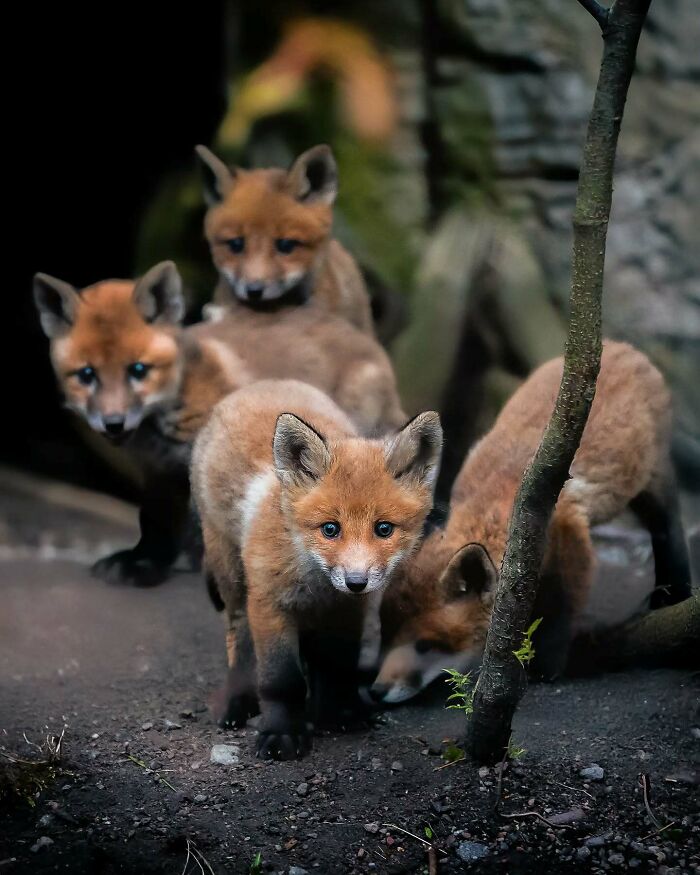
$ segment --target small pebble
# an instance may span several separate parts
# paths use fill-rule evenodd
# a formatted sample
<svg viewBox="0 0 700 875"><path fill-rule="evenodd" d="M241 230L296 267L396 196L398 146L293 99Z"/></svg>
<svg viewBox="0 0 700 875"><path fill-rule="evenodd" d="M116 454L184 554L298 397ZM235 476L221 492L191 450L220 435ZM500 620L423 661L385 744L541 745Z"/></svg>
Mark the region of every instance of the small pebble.
<svg viewBox="0 0 700 875"><path fill-rule="evenodd" d="M46 827L50 826L53 820L52 816L49 814L44 814L38 821L39 826Z"/></svg>
<svg viewBox="0 0 700 875"><path fill-rule="evenodd" d="M486 766L483 766L479 768L478 772L479 778L483 779L487 777L490 773L490 769Z"/></svg>
<svg viewBox="0 0 700 875"><path fill-rule="evenodd" d="M456 852L458 857L465 862L471 862L482 858L488 855L489 851L488 847L478 842L466 841L461 841L457 847Z"/></svg>
<svg viewBox="0 0 700 875"><path fill-rule="evenodd" d="M597 764L593 763L588 766L588 767L581 769L579 773L580 777L590 781L602 781L604 778L604 769Z"/></svg>
<svg viewBox="0 0 700 875"><path fill-rule="evenodd" d="M305 782L301 782L296 788L296 793L301 797L307 796L309 789L309 785Z"/></svg>
<svg viewBox="0 0 700 875"><path fill-rule="evenodd" d="M181 724L167 719L164 722L164 726L166 731L170 731L180 729L182 728Z"/></svg>
<svg viewBox="0 0 700 875"><path fill-rule="evenodd" d="M194 797L194 802L197 803L203 803L208 799L207 795L203 794L199 793L201 794L196 794Z"/></svg>
<svg viewBox="0 0 700 875"><path fill-rule="evenodd" d="M584 860L588 859L592 854L588 846L583 846L578 848L576 855L579 860Z"/></svg>
<svg viewBox="0 0 700 875"><path fill-rule="evenodd" d="M391 766L391 770L395 772L398 771L402 771L403 769L403 763L397 760L392 762Z"/></svg>
<svg viewBox="0 0 700 875"><path fill-rule="evenodd" d="M586 839L584 843L585 847L592 848L601 847L605 845L606 841L605 836L594 836Z"/></svg>
<svg viewBox="0 0 700 875"><path fill-rule="evenodd" d="M238 746L226 744L216 744L212 746L210 757L210 762L222 765L233 765L238 764L239 760L240 749Z"/></svg>
<svg viewBox="0 0 700 875"><path fill-rule="evenodd" d="M364 824L365 831L371 834L376 834L379 830L379 822L369 822Z"/></svg>
<svg viewBox="0 0 700 875"><path fill-rule="evenodd" d="M621 853L612 853L608 855L608 860L611 865L620 866L625 863L625 856Z"/></svg>
<svg viewBox="0 0 700 875"><path fill-rule="evenodd" d="M142 723L141 728L143 731L147 731L153 728L153 722L151 721L147 721L147 722Z"/></svg>
<svg viewBox="0 0 700 875"><path fill-rule="evenodd" d="M307 870L297 866L290 866L289 870L289 875L308 875Z"/></svg>
<svg viewBox="0 0 700 875"><path fill-rule="evenodd" d="M50 837L46 836L41 836L34 845L31 846L30 851L36 853L41 850L49 847L55 843Z"/></svg>

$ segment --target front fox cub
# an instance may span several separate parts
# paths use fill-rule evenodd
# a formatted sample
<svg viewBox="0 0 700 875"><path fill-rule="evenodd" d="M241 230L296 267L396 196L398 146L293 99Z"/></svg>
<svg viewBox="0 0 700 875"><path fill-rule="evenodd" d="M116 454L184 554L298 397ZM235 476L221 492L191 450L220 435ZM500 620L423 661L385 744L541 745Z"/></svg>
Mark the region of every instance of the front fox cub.
<svg viewBox="0 0 700 875"><path fill-rule="evenodd" d="M288 171L280 169L231 170L205 147L199 145L196 150L205 172L205 194L209 207L205 222L205 231L214 263L222 277L215 296L215 304L230 304L232 300L267 310L283 303L308 303L342 317L364 332L374 333L368 294L358 266L350 254L331 235L334 203L337 192L337 168L329 146L319 145L300 155Z"/></svg>
<svg viewBox="0 0 700 875"><path fill-rule="evenodd" d="M188 471L192 441L216 403L228 393L259 378L293 376L316 385L333 396L364 433L381 433L405 421L388 356L374 339L348 325L344 320L318 310L290 309L283 314L261 313L244 309L217 322L181 328L184 305L179 274L171 261L153 267L138 281L108 280L78 291L69 284L40 273L35 277L34 294L44 331L50 339L51 360L68 407L85 419L92 429L123 446L136 457L144 474L144 491L140 515L141 539L136 547L101 560L94 567L95 574L108 580L148 585L164 580L180 549L182 533L188 519L189 488Z"/></svg>
<svg viewBox="0 0 700 875"><path fill-rule="evenodd" d="M526 466L538 446L555 401L562 374L562 358L540 366L509 400L492 429L470 452L453 487L447 524L427 537L416 559L386 595L381 610L388 650L371 694L378 700L394 703L412 697L449 667L463 672L479 664L488 630L498 569L502 560L512 506ZM669 456L671 398L660 374L644 355L624 343L606 342L594 401L582 440L551 520L534 617L544 617L535 639L539 672L553 677L565 668L572 624L587 599L595 563L589 527L609 520L630 506L651 533L657 586L651 605L683 600L690 593L690 573L685 543L680 525Z"/></svg>
<svg viewBox="0 0 700 875"><path fill-rule="evenodd" d="M257 750L261 757L287 759L304 754L310 745L306 708L307 686L301 660L309 664L310 691L316 714L338 714L358 701L358 660L367 593L379 592L415 548L430 507L443 438L437 413L423 413L386 439L361 439L349 418L327 396L311 386L294 381L262 381L235 392L218 404L195 442L191 474L193 494L202 524L207 574L212 576L225 605L231 685L225 723L241 724L259 704L261 715Z"/></svg>

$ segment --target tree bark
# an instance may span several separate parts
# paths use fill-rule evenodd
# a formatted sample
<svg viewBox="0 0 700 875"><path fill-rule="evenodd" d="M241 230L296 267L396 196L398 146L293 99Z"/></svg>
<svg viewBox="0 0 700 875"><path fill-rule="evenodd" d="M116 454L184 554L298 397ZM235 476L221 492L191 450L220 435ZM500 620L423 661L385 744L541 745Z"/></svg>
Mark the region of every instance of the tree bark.
<svg viewBox="0 0 700 875"><path fill-rule="evenodd" d="M572 643L566 675L580 676L640 666L649 667L673 667L700 668L700 592L680 603L649 612L618 627L580 635Z"/></svg>
<svg viewBox="0 0 700 875"><path fill-rule="evenodd" d="M474 696L474 709L467 728L466 751L478 762L494 762L502 758L510 736L512 718L526 685L525 671L513 654L519 647L530 622L544 549L547 525L581 439L595 391L602 346L601 320L603 276L606 236L612 196L612 180L617 141L627 93L634 67L636 47L651 0L616 0L608 11L596 4L604 40L603 58L583 151L574 216L574 237L570 315L562 380L554 410L536 454L527 469L514 504L482 668ZM592 3L578 0L592 13Z"/></svg>

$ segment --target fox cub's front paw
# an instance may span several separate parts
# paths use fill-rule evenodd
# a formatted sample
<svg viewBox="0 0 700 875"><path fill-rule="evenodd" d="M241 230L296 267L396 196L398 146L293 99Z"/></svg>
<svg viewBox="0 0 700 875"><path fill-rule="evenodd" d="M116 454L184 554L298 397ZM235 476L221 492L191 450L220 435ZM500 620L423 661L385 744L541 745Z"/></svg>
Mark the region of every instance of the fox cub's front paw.
<svg viewBox="0 0 700 875"><path fill-rule="evenodd" d="M249 718L259 714L259 704L256 696L251 694L230 696L223 707L215 708L214 713L216 721L221 728L241 727L245 726Z"/></svg>
<svg viewBox="0 0 700 875"><path fill-rule="evenodd" d="M267 727L263 721L260 726L256 745L256 755L262 759L289 760L303 757L312 749L312 736L311 727L304 721L290 721L283 725L279 722L273 726Z"/></svg>
<svg viewBox="0 0 700 875"><path fill-rule="evenodd" d="M167 579L169 575L169 567L158 563L134 550L123 550L101 559L92 566L91 573L96 577L113 584L121 584L145 587L158 585Z"/></svg>

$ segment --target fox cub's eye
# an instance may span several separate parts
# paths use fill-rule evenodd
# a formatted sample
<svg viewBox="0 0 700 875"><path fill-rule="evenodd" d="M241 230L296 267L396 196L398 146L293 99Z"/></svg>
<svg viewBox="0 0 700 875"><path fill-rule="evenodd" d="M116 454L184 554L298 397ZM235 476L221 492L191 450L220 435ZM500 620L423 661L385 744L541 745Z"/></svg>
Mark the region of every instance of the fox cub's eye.
<svg viewBox="0 0 700 875"><path fill-rule="evenodd" d="M391 536L393 532L395 527L392 523L385 521L379 521L375 524L374 531L377 536L381 538L387 538Z"/></svg>
<svg viewBox="0 0 700 875"><path fill-rule="evenodd" d="M329 521L322 524L321 529L322 533L326 538L331 539L337 538L340 533L340 526L338 523Z"/></svg>
<svg viewBox="0 0 700 875"><path fill-rule="evenodd" d="M227 244L231 252L235 254L239 254L244 251L245 243L245 237L236 237L226 241Z"/></svg>
<svg viewBox="0 0 700 875"><path fill-rule="evenodd" d="M300 241L289 238L280 238L275 241L277 251L282 254L289 254L295 250L300 245Z"/></svg>
<svg viewBox="0 0 700 875"><path fill-rule="evenodd" d="M85 366L77 371L76 375L80 383L86 386L92 385L96 378L96 373L95 369L89 366Z"/></svg>
<svg viewBox="0 0 700 875"><path fill-rule="evenodd" d="M131 364L127 368L127 372L130 378L137 380L143 380L149 371L151 366L141 362L136 362Z"/></svg>

